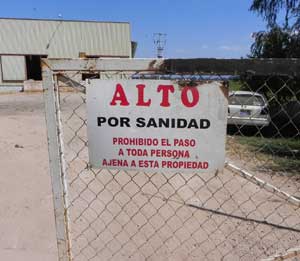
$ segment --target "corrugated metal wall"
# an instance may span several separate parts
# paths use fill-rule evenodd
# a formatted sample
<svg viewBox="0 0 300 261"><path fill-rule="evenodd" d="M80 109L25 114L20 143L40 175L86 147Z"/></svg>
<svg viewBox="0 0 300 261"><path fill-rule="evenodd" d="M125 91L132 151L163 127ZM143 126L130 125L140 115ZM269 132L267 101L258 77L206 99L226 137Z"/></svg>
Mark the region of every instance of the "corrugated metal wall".
<svg viewBox="0 0 300 261"><path fill-rule="evenodd" d="M49 58L78 58L80 51L89 55L93 55L131 57L131 46L130 25L126 23L94 22L66 21L40 20L4 19L0 19L0 54L39 55L48 55ZM0 77L0 85L1 83L1 75Z"/></svg>
<svg viewBox="0 0 300 261"><path fill-rule="evenodd" d="M1 56L1 65L2 77L2 81L24 81L26 78L26 70L25 57L23 56L9 56L3 55L5 56Z"/></svg>
<svg viewBox="0 0 300 261"><path fill-rule="evenodd" d="M130 27L128 23L111 23L89 22L57 21L35 20L26 20L0 19L0 54L48 54L50 58L79 58L79 52L85 52L89 55L131 56L131 50Z"/></svg>

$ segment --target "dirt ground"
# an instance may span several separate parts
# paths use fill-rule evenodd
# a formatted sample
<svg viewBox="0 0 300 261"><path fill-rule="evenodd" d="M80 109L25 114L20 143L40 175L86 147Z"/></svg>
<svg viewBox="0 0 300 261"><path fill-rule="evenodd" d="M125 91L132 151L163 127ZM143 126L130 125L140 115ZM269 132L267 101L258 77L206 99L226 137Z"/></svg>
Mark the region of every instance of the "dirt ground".
<svg viewBox="0 0 300 261"><path fill-rule="evenodd" d="M87 153L85 145L86 135L82 121L85 117L81 98L74 94L62 95L62 116L67 122L64 126L64 133L68 174L72 247L74 261L122 260L177 260L243 260L248 261L257 260L293 247L300 245L300 210L290 204L227 170L216 176L210 174L186 176L180 174L167 176L156 173L92 170L86 169ZM24 261L41 260L57 260L57 255L50 179L49 174L45 123L43 111L43 99L41 94L20 94L16 95L0 95L0 163L1 169L0 198L2 207L0 211L0 260ZM286 184L290 182L276 178Z"/></svg>
<svg viewBox="0 0 300 261"><path fill-rule="evenodd" d="M0 260L7 261L57 261L57 253L51 187L48 166L48 158L45 122L42 95L40 94L27 95L21 94L16 94L12 95L0 95L0 197Z"/></svg>

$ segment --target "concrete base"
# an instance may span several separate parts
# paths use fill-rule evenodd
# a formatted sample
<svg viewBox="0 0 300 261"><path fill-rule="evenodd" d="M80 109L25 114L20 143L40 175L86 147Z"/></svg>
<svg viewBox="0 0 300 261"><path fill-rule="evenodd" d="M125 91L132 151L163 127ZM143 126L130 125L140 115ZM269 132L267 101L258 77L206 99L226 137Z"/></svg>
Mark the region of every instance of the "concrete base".
<svg viewBox="0 0 300 261"><path fill-rule="evenodd" d="M19 92L23 91L23 86L4 86L0 85L0 94L3 93L10 93Z"/></svg>
<svg viewBox="0 0 300 261"><path fill-rule="evenodd" d="M27 80L29 81L24 81L24 91L27 92L25 91L33 92L37 91L39 92L43 90L42 81Z"/></svg>

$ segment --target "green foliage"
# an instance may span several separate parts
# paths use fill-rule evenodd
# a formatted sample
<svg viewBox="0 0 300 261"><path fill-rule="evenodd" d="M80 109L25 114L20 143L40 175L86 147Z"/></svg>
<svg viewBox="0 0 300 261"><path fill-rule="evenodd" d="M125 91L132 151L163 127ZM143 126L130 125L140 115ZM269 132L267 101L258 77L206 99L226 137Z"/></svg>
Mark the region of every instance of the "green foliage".
<svg viewBox="0 0 300 261"><path fill-rule="evenodd" d="M255 41L251 47L251 53L250 57L253 58L300 58L300 35L293 33L287 29L286 30L279 27L275 27L266 32L262 31L255 34Z"/></svg>
<svg viewBox="0 0 300 261"><path fill-rule="evenodd" d="M229 83L229 90L232 91L238 91L243 89L243 83L239 80L230 80Z"/></svg>

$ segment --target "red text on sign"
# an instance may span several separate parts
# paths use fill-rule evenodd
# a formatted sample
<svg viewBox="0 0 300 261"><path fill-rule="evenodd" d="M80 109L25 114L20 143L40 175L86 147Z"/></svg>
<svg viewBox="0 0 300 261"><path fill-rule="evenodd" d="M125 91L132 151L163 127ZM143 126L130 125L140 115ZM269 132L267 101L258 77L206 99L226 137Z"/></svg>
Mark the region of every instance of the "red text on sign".
<svg viewBox="0 0 300 261"><path fill-rule="evenodd" d="M181 102L185 107L190 108L194 107L199 103L200 97L198 89L195 87L191 87L187 86L182 88L181 93ZM111 106L129 106L130 104L127 98L126 93L123 88L121 84L116 84L116 86L112 99L110 103ZM175 89L173 85L158 85L157 89L157 93L161 94L161 98L160 107L171 107L170 98L170 94L174 93ZM142 84L136 84L137 92L137 99L136 106L150 107L152 102L151 98L145 99L145 93L146 85Z"/></svg>

